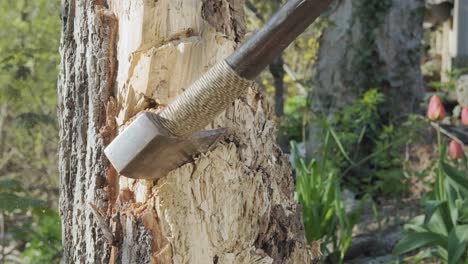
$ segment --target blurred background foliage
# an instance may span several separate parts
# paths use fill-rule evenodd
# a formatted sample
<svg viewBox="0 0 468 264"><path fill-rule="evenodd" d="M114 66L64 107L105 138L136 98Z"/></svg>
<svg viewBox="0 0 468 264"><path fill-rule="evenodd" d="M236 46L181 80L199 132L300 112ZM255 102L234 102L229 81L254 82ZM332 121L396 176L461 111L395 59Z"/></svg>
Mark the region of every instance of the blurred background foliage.
<svg viewBox="0 0 468 264"><path fill-rule="evenodd" d="M0 263L52 263L58 261L60 254L61 235L60 230L60 221L57 210L58 206L58 183L57 158L58 130L56 116L56 107L57 103L56 88L59 60L60 56L58 50L60 35L59 0L18 0L18 1L0 1L0 159Z"/></svg>
<svg viewBox="0 0 468 264"><path fill-rule="evenodd" d="M328 22L325 16L319 18L284 51L257 79L263 90L267 94L267 98L274 107L279 129L278 134L278 141L283 149L288 149L290 140L302 141L301 142L305 140L305 129L309 111L308 108L307 98L313 81L314 74L312 68L316 61L319 44L319 38L323 30L327 25ZM249 30L247 37L273 16L274 13L286 0L273 0L269 1L255 0L246 0L246 9L247 27Z"/></svg>
<svg viewBox="0 0 468 264"><path fill-rule="evenodd" d="M353 19L361 24L351 30L349 48L353 57L349 63L354 74L345 89L354 91L355 100L326 115L312 112L311 99L314 89L328 89L332 87L318 87L316 82L319 51L324 31L333 25L327 13L314 23L256 79L275 111L278 127L278 142L284 151L290 154L295 177L296 198L302 206L306 236L309 242L319 241L322 254L321 263L428 263L453 262L453 250L457 251L458 261L465 261L466 256L465 249L466 244L464 227L449 228L442 240L434 243L418 234L413 237L414 229L420 230L428 227L421 225L408 232L402 232L402 226L414 215L423 214L428 202L439 205L452 198L450 210L453 222L461 218L460 206L466 204L466 200L458 188L451 197L434 197L433 190L438 186L434 183L435 169L441 160L446 160L446 151L434 146L434 131L422 115L427 104L416 102L415 112L400 113L406 92L414 88L408 86L398 90L390 86L389 78L401 78L404 85L417 83L420 65L419 56L439 58L421 48L408 46L401 56L408 56L408 62L402 59L403 67L414 69L412 77L402 70L390 73L379 56L377 41L382 41L382 28L391 27L387 13L398 11L401 6L392 9L395 1L353 0ZM246 10L248 29L252 32L271 16L284 1L278 0L268 1L246 0ZM447 73L445 79L424 76L430 83L425 84L427 99L433 86L449 101L449 92L456 89L458 78L467 71L463 69L454 69ZM307 131L311 124L318 127L318 138L323 140L313 156L304 151L309 141ZM442 122L451 123L459 117L460 106L455 106L452 117ZM452 167L462 177L468 177L459 162ZM422 4L411 17L421 17L425 9ZM433 214L439 214L440 205L426 215L427 223ZM388 248L394 248L402 233L406 234L393 254ZM421 25L411 25L414 29L411 34L423 29ZM449 239L456 245L448 250L446 244ZM427 35L436 35L433 28L425 31ZM448 234L456 229L461 235ZM435 148L442 154L437 157L434 153ZM346 5L346 1L337 1L338 5ZM445 176L450 180L453 172ZM444 242L445 248L437 247ZM456 105L452 97L450 104Z"/></svg>

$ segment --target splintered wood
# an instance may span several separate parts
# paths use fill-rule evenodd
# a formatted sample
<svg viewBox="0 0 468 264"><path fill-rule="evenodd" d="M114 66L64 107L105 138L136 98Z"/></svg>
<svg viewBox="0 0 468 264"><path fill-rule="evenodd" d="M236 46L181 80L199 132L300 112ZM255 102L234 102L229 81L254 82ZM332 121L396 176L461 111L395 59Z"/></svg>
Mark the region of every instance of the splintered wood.
<svg viewBox="0 0 468 264"><path fill-rule="evenodd" d="M117 54L119 65L116 88L121 109L118 118L118 124L122 125L131 117L147 107L147 98L153 98L159 104L165 105L193 82L210 67L233 51L235 43L227 40L224 36L216 32L214 28L207 26L201 15L202 1L166 0L155 1L139 0L137 1L112 1L112 8L119 18L119 42Z"/></svg>
<svg viewBox="0 0 468 264"><path fill-rule="evenodd" d="M157 182L120 178L120 199L122 214L123 241L119 253L121 263L258 263L311 263L312 257L309 248L305 242L299 211L292 195L293 184L290 169L286 159L274 142L274 123L265 110L264 100L253 87L246 97L237 101L211 124L212 128L225 127L229 129L229 135L210 152L197 157L195 161L176 170ZM232 53L244 33L242 0L111 0L108 7L118 18L118 36L117 55L118 67L114 94L120 109L116 119L120 129L139 112L149 108L160 108L166 105L212 66Z"/></svg>

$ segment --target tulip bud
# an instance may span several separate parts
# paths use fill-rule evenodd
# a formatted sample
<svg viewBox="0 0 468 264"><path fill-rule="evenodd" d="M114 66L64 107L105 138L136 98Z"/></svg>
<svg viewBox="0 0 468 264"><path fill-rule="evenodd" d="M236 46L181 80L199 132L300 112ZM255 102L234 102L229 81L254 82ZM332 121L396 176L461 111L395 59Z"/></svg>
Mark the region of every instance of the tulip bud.
<svg viewBox="0 0 468 264"><path fill-rule="evenodd" d="M449 145L448 150L448 154L450 158L455 159L459 159L463 157L463 150L461 144L454 140L452 140Z"/></svg>
<svg viewBox="0 0 468 264"><path fill-rule="evenodd" d="M461 123L466 126L468 126L468 107L463 107L461 113Z"/></svg>
<svg viewBox="0 0 468 264"><path fill-rule="evenodd" d="M430 99L427 112L427 116L429 119L430 120L434 120L443 119L446 115L446 113L443 105L440 99L437 95L433 95Z"/></svg>

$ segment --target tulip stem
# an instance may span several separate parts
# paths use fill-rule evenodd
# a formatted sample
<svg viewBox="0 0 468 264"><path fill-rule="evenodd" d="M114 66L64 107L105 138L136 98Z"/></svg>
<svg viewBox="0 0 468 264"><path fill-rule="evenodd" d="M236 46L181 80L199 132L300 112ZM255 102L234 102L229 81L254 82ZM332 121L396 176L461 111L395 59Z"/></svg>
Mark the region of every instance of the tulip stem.
<svg viewBox="0 0 468 264"><path fill-rule="evenodd" d="M442 167L442 163L444 159L444 155L442 147L442 143L440 127L437 127L437 141L439 156L437 164L436 186L436 198L442 200L445 198L444 181L444 177Z"/></svg>

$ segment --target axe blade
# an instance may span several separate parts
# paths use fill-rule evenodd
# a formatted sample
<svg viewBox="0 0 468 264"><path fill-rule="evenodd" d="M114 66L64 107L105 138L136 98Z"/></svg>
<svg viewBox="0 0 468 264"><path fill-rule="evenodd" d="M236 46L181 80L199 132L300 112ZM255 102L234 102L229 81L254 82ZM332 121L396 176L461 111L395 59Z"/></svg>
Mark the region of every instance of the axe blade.
<svg viewBox="0 0 468 264"><path fill-rule="evenodd" d="M104 151L107 157L117 171L122 175L130 178L139 179L157 179L162 177L171 171L179 167L192 160L194 155L208 151L222 136L226 131L226 129L219 129L199 132L189 137L185 138L177 137L172 135L163 127L157 121L158 115L153 113L145 112L137 117L125 130L114 139L110 145L106 147Z"/></svg>

